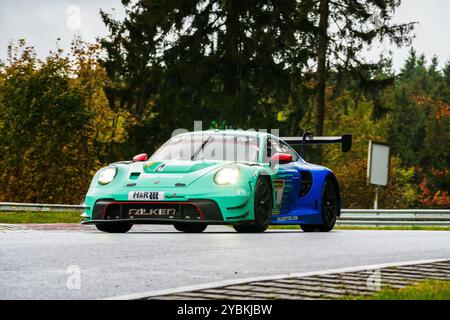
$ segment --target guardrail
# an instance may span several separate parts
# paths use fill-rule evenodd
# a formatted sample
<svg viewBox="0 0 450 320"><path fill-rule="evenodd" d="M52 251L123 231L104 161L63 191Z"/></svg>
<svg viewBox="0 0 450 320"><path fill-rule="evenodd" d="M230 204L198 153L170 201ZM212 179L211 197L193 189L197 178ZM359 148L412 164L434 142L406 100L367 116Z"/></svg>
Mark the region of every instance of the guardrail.
<svg viewBox="0 0 450 320"><path fill-rule="evenodd" d="M52 204L46 204L24 203L0 202L0 212L5 211L12 211L35 212L67 212L82 211L86 209L86 207L82 205L74 205Z"/></svg>
<svg viewBox="0 0 450 320"><path fill-rule="evenodd" d="M347 226L450 226L450 209L380 209L376 210L372 209L341 209L341 216L338 220L336 225ZM40 212L59 212L82 211L87 208L83 205L44 204L26 203L22 203L0 202L0 212L5 211Z"/></svg>
<svg viewBox="0 0 450 320"><path fill-rule="evenodd" d="M376 209L341 209L341 217L338 219L337 224L343 226L450 226L450 210L446 209Z"/></svg>

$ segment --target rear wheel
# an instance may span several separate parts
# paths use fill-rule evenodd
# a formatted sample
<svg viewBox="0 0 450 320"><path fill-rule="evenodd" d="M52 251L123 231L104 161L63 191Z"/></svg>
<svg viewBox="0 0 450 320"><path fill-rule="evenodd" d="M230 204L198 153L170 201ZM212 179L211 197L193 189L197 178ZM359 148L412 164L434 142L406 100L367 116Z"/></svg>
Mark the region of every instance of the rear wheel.
<svg viewBox="0 0 450 320"><path fill-rule="evenodd" d="M300 225L301 229L305 232L317 232L321 231L320 228L321 230L321 225Z"/></svg>
<svg viewBox="0 0 450 320"><path fill-rule="evenodd" d="M253 233L264 232L268 227L270 223L272 216L272 192L269 180L264 178L260 177L256 184L254 200L254 209L255 221L250 224L235 225L233 226L236 231L242 233Z"/></svg>
<svg viewBox="0 0 450 320"><path fill-rule="evenodd" d="M335 184L331 178L327 178L324 184L322 194L322 215L323 225L300 225L301 229L305 232L328 232L332 230L336 222L336 220L340 210L340 203L339 192Z"/></svg>
<svg viewBox="0 0 450 320"><path fill-rule="evenodd" d="M207 228L207 224L203 223L174 223L174 225L175 229L182 232L191 233L198 233L202 232Z"/></svg>
<svg viewBox="0 0 450 320"><path fill-rule="evenodd" d="M112 233L125 233L129 231L132 228L133 224L129 223L107 223L103 224L96 224L97 229L103 232Z"/></svg>

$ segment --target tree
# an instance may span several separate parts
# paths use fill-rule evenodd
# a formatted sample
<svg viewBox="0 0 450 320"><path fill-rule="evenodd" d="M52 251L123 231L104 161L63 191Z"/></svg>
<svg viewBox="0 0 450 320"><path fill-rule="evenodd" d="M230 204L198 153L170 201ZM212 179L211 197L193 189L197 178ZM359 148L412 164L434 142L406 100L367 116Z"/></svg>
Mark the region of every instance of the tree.
<svg viewBox="0 0 450 320"><path fill-rule="evenodd" d="M399 46L410 43L410 33L414 27L414 23L396 24L392 23L393 12L401 3L397 0L370 0L366 1L352 0L319 0L318 17L317 72L316 123L315 121L316 135L323 135L323 128L325 104L325 87L326 75L330 69L338 71L338 79L342 79L345 74L365 80L363 71L380 69L380 63L368 63L358 54L364 49L371 45L376 41L390 40ZM338 82L337 88L341 87Z"/></svg>
<svg viewBox="0 0 450 320"><path fill-rule="evenodd" d="M326 76L326 61L328 45L328 36L329 4L329 0L321 0L319 3L319 15L318 38L317 61L317 85L316 118L315 131L316 135L321 136L323 135L324 127L323 129L324 121L325 98Z"/></svg>
<svg viewBox="0 0 450 320"><path fill-rule="evenodd" d="M80 203L94 173L101 166L102 144L117 140L109 138L110 128L107 123L115 115L107 109L108 105L103 93L104 72L96 62L95 47L85 47L79 41L74 44L72 55L66 56L60 51L51 54L44 60L37 59L33 48L26 46L25 41L21 40L16 44L10 45L7 61L0 70L0 168L0 201L59 203Z"/></svg>
<svg viewBox="0 0 450 320"><path fill-rule="evenodd" d="M449 170L450 138L450 106L449 85L446 75L446 66L443 71L438 69L438 60L434 57L428 66L424 55L419 55L412 49L394 86L383 93L382 98L393 117L393 124L388 131L388 141L392 148L392 152L401 159L402 165L415 168L415 181L419 188L420 193L418 199L421 204L428 207L440 207L444 208L450 206L448 175Z"/></svg>
<svg viewBox="0 0 450 320"><path fill-rule="evenodd" d="M103 19L111 34L101 42L107 53L104 65L113 82L106 90L112 105L119 104L127 107L136 117L135 125L130 126L131 144L136 146L136 151L155 146L157 142L166 139L174 128L188 126L195 119L208 124L213 120L225 120L233 127L247 127L274 128L284 124L277 121L278 112L291 104L298 115L304 112L304 106L298 104L304 72L315 53L312 47L314 24L308 16L314 6L315 1L238 1L234 0L176 1L122 1L126 8L126 18L121 22L113 20L107 13L102 12ZM148 139L139 141L138 136Z"/></svg>
<svg viewBox="0 0 450 320"><path fill-rule="evenodd" d="M330 135L340 135L344 132L351 132L353 136L352 150L348 153L342 153L339 147L335 145L322 147L322 164L333 170L339 180L342 201L345 208L373 208L374 191L373 187L367 185L367 149L369 140L386 141L389 129L393 124L392 115L388 114L381 118L374 119L373 114L373 101L363 96L356 100L353 95L353 90L343 90L338 97L333 96L333 87L328 87L326 91L326 101L330 116L326 118L325 123ZM416 205L419 191L415 182L415 168L403 164L399 156L394 156L392 160L388 186L381 191L380 200L380 208L406 208ZM309 160L311 156L310 147L305 147L305 157ZM304 126L309 126L305 122Z"/></svg>

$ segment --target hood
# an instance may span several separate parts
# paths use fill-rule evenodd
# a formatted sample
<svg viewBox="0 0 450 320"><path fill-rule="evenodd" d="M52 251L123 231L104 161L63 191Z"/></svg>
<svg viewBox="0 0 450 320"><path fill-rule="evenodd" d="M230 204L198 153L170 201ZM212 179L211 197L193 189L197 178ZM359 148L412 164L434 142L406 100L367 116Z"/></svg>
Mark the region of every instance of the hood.
<svg viewBox="0 0 450 320"><path fill-rule="evenodd" d="M128 170L124 178L124 186L131 184L135 184L134 187L148 187L161 188L179 186L188 186L201 177L211 171L219 168L226 164L226 162L216 161L192 161L169 160L165 161L157 161L135 162L128 164Z"/></svg>

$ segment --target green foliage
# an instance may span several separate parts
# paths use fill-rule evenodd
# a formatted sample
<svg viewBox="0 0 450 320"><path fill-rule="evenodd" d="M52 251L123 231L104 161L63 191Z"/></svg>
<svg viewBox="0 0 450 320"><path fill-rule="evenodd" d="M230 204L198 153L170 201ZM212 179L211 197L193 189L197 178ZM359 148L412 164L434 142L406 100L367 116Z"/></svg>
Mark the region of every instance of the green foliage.
<svg viewBox="0 0 450 320"><path fill-rule="evenodd" d="M329 135L339 135L346 132L352 133L354 140L352 152L342 155L336 147L326 147L323 154L323 162L335 171L341 183L345 207L367 208L372 206L374 194L373 188L366 185L367 155L368 140L387 142L391 147L392 159L389 186L381 189L381 208L403 208L419 206L442 208L450 208L449 156L450 152L450 115L449 84L446 74L448 63L444 70L438 70L438 61L434 57L428 66L424 56L417 57L413 49L401 73L393 83L378 89L376 100L370 93L358 90L352 81L337 91L330 85L327 91L327 105L325 126ZM311 122L314 117L314 110L311 115L303 118L302 127L311 127ZM392 76L388 69L385 76ZM382 79L383 73L375 76Z"/></svg>
<svg viewBox="0 0 450 320"><path fill-rule="evenodd" d="M419 187L420 194L418 198L420 204L426 206L446 208L450 207L450 180L449 176L450 148L450 97L448 73L449 62L442 71L437 69L438 61L434 56L428 67L424 55L417 57L416 52L412 50L403 68L395 87L389 90L384 97L386 104L390 110L395 124L388 132L388 141L394 153L401 158L404 165L416 167L414 181Z"/></svg>
<svg viewBox="0 0 450 320"><path fill-rule="evenodd" d="M74 50L73 62L69 57L62 56L61 52L51 54L43 61L36 58L33 48L27 47L23 40L16 45L11 45L6 66L1 70L0 83L0 168L0 201L67 203L80 203L91 178L100 164L95 144L95 135L99 134L99 129L93 126L98 118L96 112L103 108L101 100L102 84L95 81L96 72L80 48Z"/></svg>
<svg viewBox="0 0 450 320"><path fill-rule="evenodd" d="M337 0L335 1L329 1L329 23L333 28L328 31L328 40L330 44L330 63L335 65L336 69L355 75L358 74L361 76L364 71L377 69L379 64L375 64L367 63L360 52L369 46L387 40L398 46L409 45L412 39L411 34L415 26L415 22L402 23L398 24L394 22L393 18L395 11L401 2L397 0L365 1L343 0Z"/></svg>
<svg viewBox="0 0 450 320"><path fill-rule="evenodd" d="M0 223L13 224L18 224L25 223L23 224L46 223L80 223L81 221L80 212L0 212Z"/></svg>
<svg viewBox="0 0 450 320"><path fill-rule="evenodd" d="M307 18L308 14L315 9L315 1L291 1L271 2L226 0L228 1L175 1L123 1L127 13L124 22L115 21L103 11L102 16L111 34L100 42L108 54L103 64L113 82L106 90L111 104L124 106L136 117L136 121L128 127L133 153L146 149L151 151L159 142L168 138L174 128L191 128L194 120L202 120L205 125L216 119L225 119L228 125L237 128L253 128L256 124L261 128L272 128L286 125L277 121L278 111L299 100L302 73L313 56L312 34L315 30L314 21ZM303 113L301 104L294 103L296 112Z"/></svg>
<svg viewBox="0 0 450 320"><path fill-rule="evenodd" d="M318 25L320 1L257 1L215 0L189 1L121 0L127 12L124 21L116 21L104 12L100 13L110 33L97 44L89 45L75 39L70 54L52 53L44 60L37 59L34 50L21 41L9 48L8 59L0 65L0 201L17 201L79 203L95 170L105 163L128 158L137 153L154 151L177 128L192 129L193 120L202 120L205 127L280 129L281 135L299 135L314 128L318 116L314 99L317 94L316 62L320 35ZM336 146L305 149L306 159L326 165L333 169L340 180L345 207L362 208L372 207L373 189L366 184L367 146L370 140L390 143L393 156L389 186L381 191L381 207L399 208L417 206L448 208L450 204L449 190L450 118L450 62L440 71L437 56L429 62L412 50L399 75L394 74L389 56L368 64L359 53L367 46L387 38L399 45L409 44L413 23L398 24L392 23L392 15L399 2L395 0L371 1L336 0L329 3L327 59L325 97L325 135L354 134L353 152L342 154Z"/></svg>
<svg viewBox="0 0 450 320"><path fill-rule="evenodd" d="M331 96L332 88L330 88L327 101L327 112L328 116L325 123L329 135L340 135L347 132L353 134L353 142L352 151L348 153L341 153L338 146L329 146L322 148L323 163L334 171L340 183L344 208L373 208L374 188L367 185L367 156L368 140L386 142L388 138L388 131L395 125L391 113L379 118L374 117L374 106L372 101L368 100L363 96L355 96L352 91L343 90L341 95L337 97ZM406 208L416 206L418 202L418 189L414 180L415 171L413 167L405 167L400 158L394 156L391 160L391 168L389 185L385 188L381 188L379 204L381 208ZM307 127L308 123L302 125Z"/></svg>
<svg viewBox="0 0 450 320"><path fill-rule="evenodd" d="M397 165L393 170L393 175L395 178L396 187L398 188L399 199L398 202L400 207L406 208L413 207L417 202L418 195L418 191L415 182L414 184L415 171L414 167L406 168L401 167ZM386 196L391 196L387 192Z"/></svg>
<svg viewBox="0 0 450 320"><path fill-rule="evenodd" d="M385 100L391 111L395 123L408 125L399 125L391 127L389 134L389 142L393 147L396 153L400 155L405 163L412 165L419 164L426 167L431 166L441 169L448 167L448 163L450 151L450 137L449 133L450 123L450 100L449 83L444 73L437 70L437 59L433 58L431 65L427 68L424 56L416 57L416 52L412 50L406 62L396 87L387 94Z"/></svg>
<svg viewBox="0 0 450 320"><path fill-rule="evenodd" d="M130 146L126 152L152 151L159 141L167 139L174 128L183 128L192 124L194 120L201 120L207 124L216 118L225 119L230 126L242 128L279 128L291 134L298 134L299 124L308 107L308 100L316 94L314 66L322 35L318 25L321 14L319 1L306 0L298 1L214 0L192 1L180 0L170 1L142 0L134 1L122 0L127 15L123 21L114 20L108 13L102 11L102 18L111 33L100 41L107 55L102 62L111 81L106 88L110 106L123 107L131 113L135 121L127 123ZM392 22L393 13L399 2L395 0L357 2L348 0L329 1L323 0L330 9L326 24L330 26L324 47L329 69L337 72L338 88L344 78L356 79L367 88L371 85L363 73L379 69L379 63L367 63L358 54L376 41L389 40L400 46L409 43L414 23L396 24Z"/></svg>
<svg viewBox="0 0 450 320"><path fill-rule="evenodd" d="M374 100L376 116L380 110L377 95L378 91L393 81L388 76L378 80L372 76L382 69L385 62L383 58L376 62L367 61L360 53L375 44L388 40L398 46L410 44L412 38L411 33L414 27L414 23L395 24L392 19L396 8L400 5L400 1L394 0L368 1L338 0L333 1L327 0L319 0L319 17L317 37L317 94L316 99L315 134L323 135L323 131L327 76L331 70L335 75L335 94L339 95L341 88L347 86L349 81L356 82L358 90Z"/></svg>
<svg viewBox="0 0 450 320"><path fill-rule="evenodd" d="M369 297L365 296L355 297L349 296L344 299L375 300L450 300L450 281L440 280L426 280L400 289L384 288L380 291Z"/></svg>

